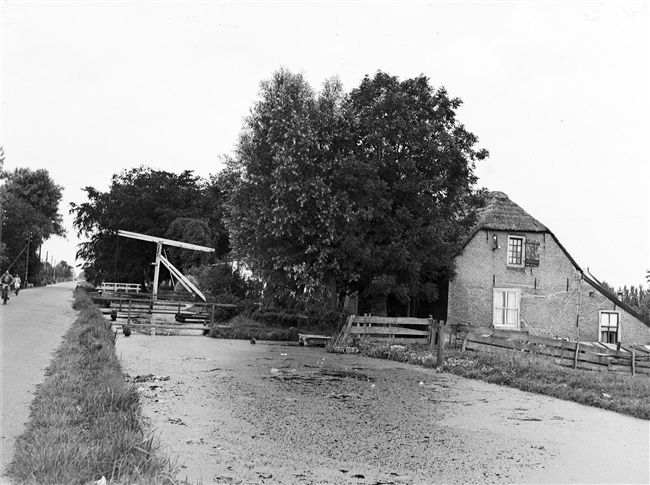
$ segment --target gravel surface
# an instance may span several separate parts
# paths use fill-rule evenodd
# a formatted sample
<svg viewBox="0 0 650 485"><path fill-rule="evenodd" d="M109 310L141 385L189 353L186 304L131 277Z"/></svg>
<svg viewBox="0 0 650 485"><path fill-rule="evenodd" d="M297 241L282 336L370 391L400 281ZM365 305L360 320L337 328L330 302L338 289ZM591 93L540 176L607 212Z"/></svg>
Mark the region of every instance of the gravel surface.
<svg viewBox="0 0 650 485"><path fill-rule="evenodd" d="M323 349L282 343L221 340L197 336L154 336L135 334L117 339L117 350L126 372L138 383L146 414L160 438L183 466L180 476L191 483L320 484L511 483L649 483L650 429L647 421L404 364L352 355L328 354Z"/></svg>

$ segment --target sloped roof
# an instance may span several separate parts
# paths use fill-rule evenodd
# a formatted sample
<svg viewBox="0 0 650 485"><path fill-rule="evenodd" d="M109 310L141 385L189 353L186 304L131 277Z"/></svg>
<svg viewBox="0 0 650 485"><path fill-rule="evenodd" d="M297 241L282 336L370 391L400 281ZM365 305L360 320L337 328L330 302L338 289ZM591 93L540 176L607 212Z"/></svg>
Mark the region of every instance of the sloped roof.
<svg viewBox="0 0 650 485"><path fill-rule="evenodd" d="M488 193L488 202L486 206L478 211L478 221L475 229L486 229L510 231L531 232L550 232L548 228L529 214L518 205L509 199L507 195L502 192L494 191Z"/></svg>
<svg viewBox="0 0 650 485"><path fill-rule="evenodd" d="M458 254L462 252L471 239L481 230L496 230L518 232L528 232L547 233L554 239L556 243L577 270L581 273L582 277L607 298L645 324L650 327L650 321L645 320L641 314L611 293L603 284L590 273L583 270L551 231L543 224L534 218L518 205L510 200L504 192L492 191L487 194L487 205L477 211L478 219L477 223L463 244Z"/></svg>

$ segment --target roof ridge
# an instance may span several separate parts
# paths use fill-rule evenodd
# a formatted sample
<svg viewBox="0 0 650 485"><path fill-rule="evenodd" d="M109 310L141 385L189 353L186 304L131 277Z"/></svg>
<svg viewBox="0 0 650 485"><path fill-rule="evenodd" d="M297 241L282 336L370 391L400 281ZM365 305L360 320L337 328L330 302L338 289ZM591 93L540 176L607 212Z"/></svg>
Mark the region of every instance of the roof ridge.
<svg viewBox="0 0 650 485"><path fill-rule="evenodd" d="M500 230L505 230L527 232L551 232L546 226L532 216L517 204L510 199L505 193L491 190L488 194L487 204L482 208L477 211L478 217L477 228Z"/></svg>

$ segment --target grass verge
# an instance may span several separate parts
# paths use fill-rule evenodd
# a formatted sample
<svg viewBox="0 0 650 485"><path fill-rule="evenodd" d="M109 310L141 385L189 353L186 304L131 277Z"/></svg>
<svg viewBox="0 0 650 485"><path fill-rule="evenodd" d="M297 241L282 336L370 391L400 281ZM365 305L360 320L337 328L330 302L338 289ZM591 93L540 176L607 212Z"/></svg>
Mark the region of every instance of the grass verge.
<svg viewBox="0 0 650 485"><path fill-rule="evenodd" d="M465 377L484 381L600 408L643 419L650 420L650 379L643 375L632 376L627 374L611 372L599 372L563 367L526 353L514 352L508 355L446 349L443 371ZM361 340L357 346L359 353L370 357L388 359L434 368L436 364L436 353L417 346L391 346L385 343L378 343Z"/></svg>
<svg viewBox="0 0 650 485"><path fill-rule="evenodd" d="M175 462L163 453L160 444L150 431L141 414L139 395L135 386L125 382L114 344L116 336L110 331L110 326L82 289L76 289L73 307L81 312L66 334L45 374L45 382L39 386L30 409L30 417L23 434L17 438L13 460L7 468L7 474L17 484L88 484L105 477L111 484L177 484L175 477L179 470Z"/></svg>

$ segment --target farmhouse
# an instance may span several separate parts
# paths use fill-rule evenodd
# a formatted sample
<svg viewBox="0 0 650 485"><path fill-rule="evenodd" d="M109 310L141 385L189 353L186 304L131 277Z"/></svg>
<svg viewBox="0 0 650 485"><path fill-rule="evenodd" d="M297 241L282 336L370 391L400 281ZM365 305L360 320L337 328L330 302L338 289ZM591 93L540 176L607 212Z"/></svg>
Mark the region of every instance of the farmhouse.
<svg viewBox="0 0 650 485"><path fill-rule="evenodd" d="M488 204L479 212L479 220L455 260L456 274L449 283L447 317L449 324L464 323L513 330L527 331L532 334L575 340L600 342L608 344L650 344L650 325L633 309L618 299L587 271L583 271L550 230L531 216L501 192L490 192Z"/></svg>

